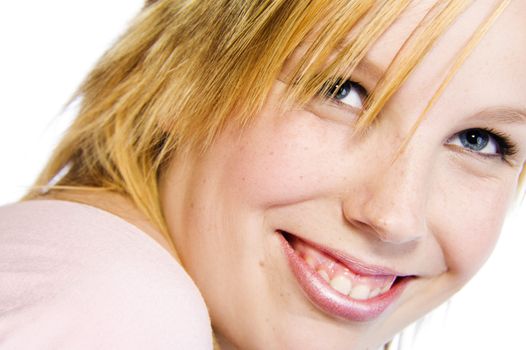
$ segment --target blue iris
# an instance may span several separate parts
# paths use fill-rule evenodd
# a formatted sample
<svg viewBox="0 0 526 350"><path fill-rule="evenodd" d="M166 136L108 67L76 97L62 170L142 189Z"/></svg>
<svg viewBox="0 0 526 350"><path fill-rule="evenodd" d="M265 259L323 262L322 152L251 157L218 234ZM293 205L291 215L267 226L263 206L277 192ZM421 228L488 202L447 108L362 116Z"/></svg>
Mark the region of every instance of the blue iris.
<svg viewBox="0 0 526 350"><path fill-rule="evenodd" d="M484 149L488 144L490 140L490 136L488 132L484 130L480 129L470 129L462 132L458 135L461 143L465 147L470 149L474 151L480 151Z"/></svg>

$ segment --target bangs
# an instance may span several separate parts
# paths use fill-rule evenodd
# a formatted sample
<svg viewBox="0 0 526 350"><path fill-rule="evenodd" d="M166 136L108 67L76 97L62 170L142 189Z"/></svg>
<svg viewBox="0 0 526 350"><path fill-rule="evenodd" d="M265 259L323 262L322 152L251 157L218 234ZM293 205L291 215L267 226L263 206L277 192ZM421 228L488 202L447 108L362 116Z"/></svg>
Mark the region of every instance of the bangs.
<svg viewBox="0 0 526 350"><path fill-rule="evenodd" d="M332 87L340 81L351 80L354 71L364 60L369 50L379 38L397 19L407 8L411 1L386 1L363 5L363 2L353 2L336 10L339 15L326 22L322 28L318 30L315 38L302 43L304 52L287 80L291 82L284 97L286 104L296 103L305 104L317 95L328 96L337 94ZM436 3L426 14L414 31L410 34L376 84L373 90L368 93L354 132L360 132L374 121L392 96L406 80L444 32L472 2L468 0L451 0ZM481 23L468 40L453 61L446 76L417 119L401 148L403 148L425 116L441 95L458 70L494 22L509 4L511 0L502 0L486 20Z"/></svg>
<svg viewBox="0 0 526 350"><path fill-rule="evenodd" d="M208 149L225 126L234 124L241 129L257 118L277 80L285 80L288 84L282 98L284 106L305 104L317 96L336 93L330 89L337 81L350 79L357 66L364 62L368 51L407 8L413 0L156 0L151 0L138 15L129 28L99 61L74 96L80 100L79 112L25 199L37 197L40 189L51 184L51 188L105 189L126 194L163 233L167 232L159 201L158 180L172 156L189 151L203 153ZM370 125L441 35L472 1L464 0L437 1L405 41L366 99L354 130L361 130ZM473 34L454 60L443 81L422 112L414 126L414 130L484 34L511 0L503 0ZM65 167L67 172L54 181Z"/></svg>
<svg viewBox="0 0 526 350"><path fill-rule="evenodd" d="M411 1L384 1L376 4L357 16L357 12L343 13L350 8L340 9L342 22L332 20L325 25L326 30L321 30L309 46L291 76L292 83L286 96L287 102L306 103L318 94L329 95L337 93L330 90L338 81L352 79L353 72L364 59L370 49L384 32L389 28L408 6ZM389 65L365 100L364 108L356 126L358 131L371 124L381 111L390 98L405 81L441 35L466 7L471 2L464 0L438 2L429 10L417 27L405 41L393 60ZM351 25L346 21L349 17L354 18Z"/></svg>
<svg viewBox="0 0 526 350"><path fill-rule="evenodd" d="M205 1L186 2L177 15L179 19L160 39L167 42L177 42L164 90L156 98L153 113L166 117L163 124L174 133L169 151L187 149L205 151L227 124L234 123L243 128L260 112L276 80L281 78L285 69L290 68L284 78L288 84L286 92L281 98L284 105L302 105L318 95L327 94L336 81L348 79L383 33L394 23L413 1L409 0L390 1L324 0L298 1L288 0L235 2L215 1L212 9ZM446 29L472 1L468 0L437 1L408 37L367 98L356 128L360 130L372 123L392 96L404 82ZM161 1L146 8L146 14L167 11L170 3ZM159 53L153 52L151 57L158 57Z"/></svg>

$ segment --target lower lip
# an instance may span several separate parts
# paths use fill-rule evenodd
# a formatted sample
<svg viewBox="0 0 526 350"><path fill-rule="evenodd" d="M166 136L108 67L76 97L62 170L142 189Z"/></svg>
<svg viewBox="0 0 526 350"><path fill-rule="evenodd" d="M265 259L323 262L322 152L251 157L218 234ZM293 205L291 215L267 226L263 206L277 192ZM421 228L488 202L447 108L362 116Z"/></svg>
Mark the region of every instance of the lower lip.
<svg viewBox="0 0 526 350"><path fill-rule="evenodd" d="M278 233L279 238L292 271L298 282L310 301L320 309L329 315L351 321L363 322L370 321L378 317L391 305L396 301L411 278L407 277L403 278L395 283L387 292L376 297L364 300L355 300L336 291L313 269L300 257L296 253L282 234Z"/></svg>

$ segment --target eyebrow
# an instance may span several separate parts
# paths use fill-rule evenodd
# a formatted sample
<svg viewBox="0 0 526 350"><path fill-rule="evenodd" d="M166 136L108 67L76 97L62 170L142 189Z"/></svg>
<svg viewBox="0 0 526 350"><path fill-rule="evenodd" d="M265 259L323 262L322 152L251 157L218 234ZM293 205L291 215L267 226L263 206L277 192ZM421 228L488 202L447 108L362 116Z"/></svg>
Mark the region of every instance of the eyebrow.
<svg viewBox="0 0 526 350"><path fill-rule="evenodd" d="M362 72L375 82L379 81L383 76L385 72L385 69L381 68L377 63L371 60L366 57L363 57L355 69L361 72Z"/></svg>
<svg viewBox="0 0 526 350"><path fill-rule="evenodd" d="M522 108L516 108L505 106L500 106L496 107L489 108L475 114L474 118L490 122L494 122L502 124L526 124L526 109Z"/></svg>
<svg viewBox="0 0 526 350"><path fill-rule="evenodd" d="M368 76L368 78L376 82L380 80L383 76L387 68L388 67L382 67L376 62L375 62L368 57L368 55L364 55L359 61L355 69ZM337 44L334 50L336 57L341 54L342 51L348 49L348 43L342 42Z"/></svg>

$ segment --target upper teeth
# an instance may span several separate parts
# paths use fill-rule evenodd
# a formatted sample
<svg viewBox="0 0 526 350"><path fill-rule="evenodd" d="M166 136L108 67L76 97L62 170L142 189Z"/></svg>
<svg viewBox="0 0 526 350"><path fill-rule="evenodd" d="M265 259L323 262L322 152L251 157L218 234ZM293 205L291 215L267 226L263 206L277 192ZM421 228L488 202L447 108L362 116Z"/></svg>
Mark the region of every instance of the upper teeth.
<svg viewBox="0 0 526 350"><path fill-rule="evenodd" d="M318 274L327 282L331 281L330 280L330 278L327 272L323 270L318 270Z"/></svg>
<svg viewBox="0 0 526 350"><path fill-rule="evenodd" d="M394 281L395 276L367 276L355 274L347 268L330 257L316 250L297 242L295 248L307 264L324 280L334 289L340 293L348 296L354 299L363 300L375 297L388 291Z"/></svg>
<svg viewBox="0 0 526 350"><path fill-rule="evenodd" d="M334 278L330 281L330 285L335 289L341 293L347 295L351 292L352 288L352 284L350 280L346 278L342 275L341 275Z"/></svg>
<svg viewBox="0 0 526 350"><path fill-rule="evenodd" d="M321 275L323 279L329 282L330 286L339 292L352 298L359 300L363 300L376 297L382 293L384 293L389 289L388 285L381 290L380 288L376 288L372 290L368 285L360 284L353 286L351 281L343 275L335 276L332 280L328 281L328 274L322 270L317 272Z"/></svg>
<svg viewBox="0 0 526 350"><path fill-rule="evenodd" d="M370 289L368 286L364 285L359 285L351 289L349 296L354 299L363 300L368 299L370 294Z"/></svg>
<svg viewBox="0 0 526 350"><path fill-rule="evenodd" d="M375 289L371 291L369 297L372 298L378 296L381 292L380 288L375 288Z"/></svg>

